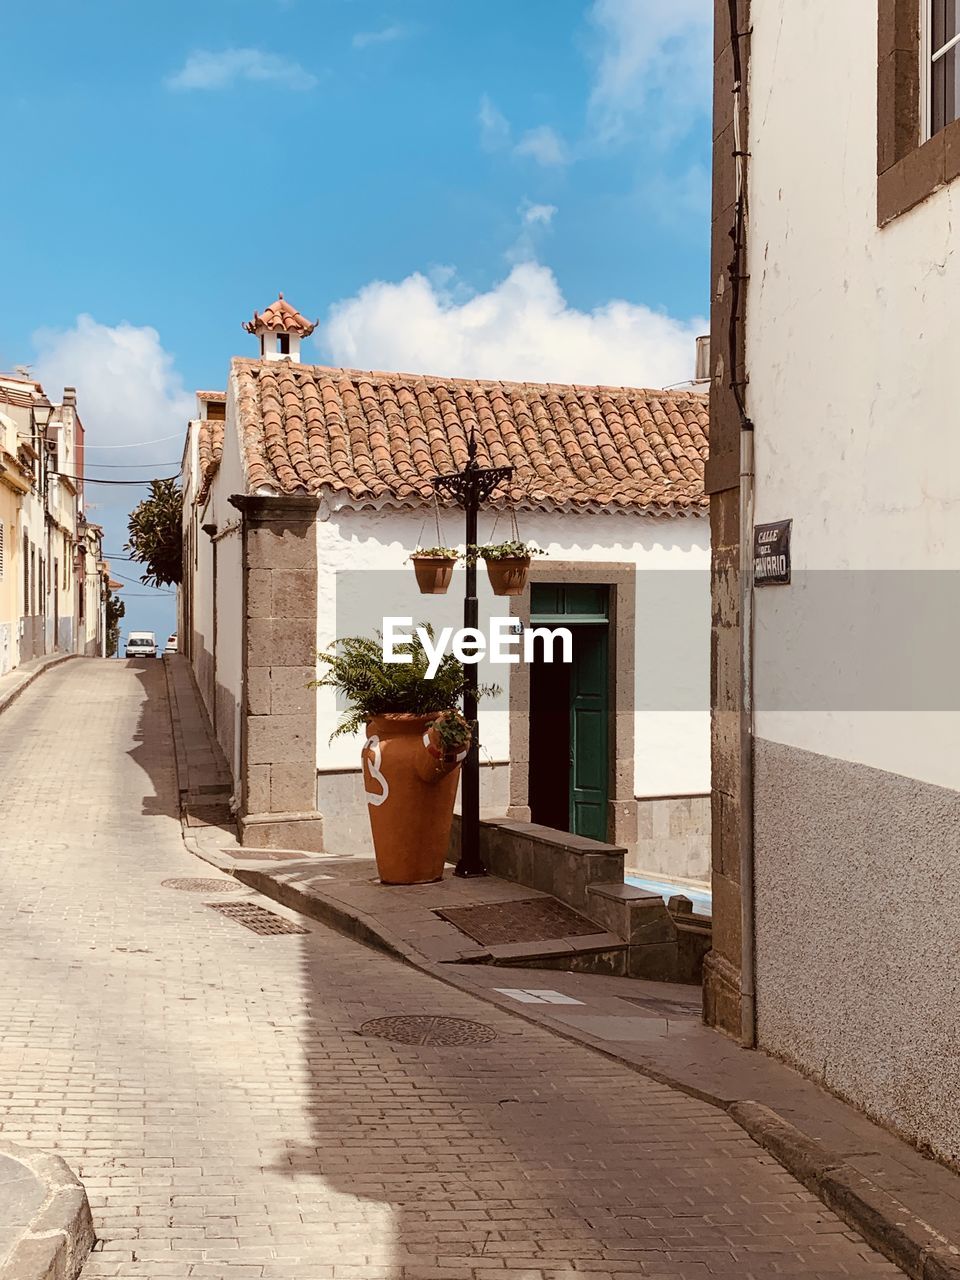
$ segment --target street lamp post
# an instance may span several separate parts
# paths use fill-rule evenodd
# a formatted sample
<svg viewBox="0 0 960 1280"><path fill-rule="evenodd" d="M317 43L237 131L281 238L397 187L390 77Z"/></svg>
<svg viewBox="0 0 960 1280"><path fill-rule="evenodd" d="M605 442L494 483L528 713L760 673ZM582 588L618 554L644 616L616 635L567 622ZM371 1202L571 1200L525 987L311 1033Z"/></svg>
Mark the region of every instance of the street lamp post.
<svg viewBox="0 0 960 1280"><path fill-rule="evenodd" d="M466 584L464 604L464 628L476 629L478 625L477 570L476 560L478 514L480 505L497 486L512 475L513 467L481 468L476 459L477 449L474 430L471 424L467 462L459 472L435 477L432 483L437 490L451 495L465 511L466 563ZM453 874L463 878L485 876L487 872L480 855L479 823L480 819L479 733L478 718L478 668L476 663L466 663L464 674L463 715L472 728L471 745L462 766L461 781L461 854Z"/></svg>

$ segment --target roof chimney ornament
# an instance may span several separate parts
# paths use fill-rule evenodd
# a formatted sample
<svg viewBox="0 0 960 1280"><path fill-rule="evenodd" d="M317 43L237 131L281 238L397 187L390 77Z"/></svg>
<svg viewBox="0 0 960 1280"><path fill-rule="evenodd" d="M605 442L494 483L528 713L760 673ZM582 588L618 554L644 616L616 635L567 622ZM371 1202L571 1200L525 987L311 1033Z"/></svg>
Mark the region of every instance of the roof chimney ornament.
<svg viewBox="0 0 960 1280"><path fill-rule="evenodd" d="M260 344L260 358L266 360L286 360L299 363L301 341L312 334L319 321L311 322L286 301L281 291L278 298L262 312L254 312L253 318L243 324L244 330L259 338Z"/></svg>

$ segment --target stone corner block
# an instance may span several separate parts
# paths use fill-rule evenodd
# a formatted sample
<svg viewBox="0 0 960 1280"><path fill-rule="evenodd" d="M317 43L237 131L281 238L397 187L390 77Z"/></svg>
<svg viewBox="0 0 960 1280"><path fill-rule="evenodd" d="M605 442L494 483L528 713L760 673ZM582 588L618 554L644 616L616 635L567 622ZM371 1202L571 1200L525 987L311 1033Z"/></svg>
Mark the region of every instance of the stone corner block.
<svg viewBox="0 0 960 1280"><path fill-rule="evenodd" d="M323 852L323 819L319 811L247 814L239 820L240 842L243 847L266 849L280 849L307 852Z"/></svg>

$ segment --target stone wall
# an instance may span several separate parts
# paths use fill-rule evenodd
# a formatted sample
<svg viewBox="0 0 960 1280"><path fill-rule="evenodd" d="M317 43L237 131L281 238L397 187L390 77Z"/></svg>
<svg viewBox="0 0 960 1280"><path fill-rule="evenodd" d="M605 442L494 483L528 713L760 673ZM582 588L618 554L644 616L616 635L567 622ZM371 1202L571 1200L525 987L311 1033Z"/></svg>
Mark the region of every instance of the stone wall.
<svg viewBox="0 0 960 1280"><path fill-rule="evenodd" d="M235 499L244 516L243 539L244 602L242 739L240 793L242 842L253 846L321 850L323 825L316 809L316 698L308 683L316 677L317 627L317 565L315 521L318 499L307 497L249 497Z"/></svg>
<svg viewBox="0 0 960 1280"><path fill-rule="evenodd" d="M689 880L709 880L711 875L711 796L698 796L655 798L637 798L637 842L627 853L631 867L656 875Z"/></svg>

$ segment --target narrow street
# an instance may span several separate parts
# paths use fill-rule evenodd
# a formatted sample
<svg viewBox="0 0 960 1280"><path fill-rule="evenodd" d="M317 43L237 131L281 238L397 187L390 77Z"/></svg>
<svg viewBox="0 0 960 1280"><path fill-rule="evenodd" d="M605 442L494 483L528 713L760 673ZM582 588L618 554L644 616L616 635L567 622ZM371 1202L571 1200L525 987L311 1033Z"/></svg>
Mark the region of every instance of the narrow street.
<svg viewBox="0 0 960 1280"><path fill-rule="evenodd" d="M83 1270L84 1280L114 1277L293 1280L596 1280L632 1276L684 1279L898 1275L720 1112L471 998L308 921L305 933L262 937L205 905L218 897L163 886L166 879L218 875L184 850L177 816L171 738L162 664L81 660L65 664L36 681L0 719L3 960L0 1128L13 1141L60 1154L86 1184L100 1242ZM474 1020L497 1033L486 1043L444 1047L403 1046L360 1031L369 1018L431 1013ZM246 889L219 900L258 900Z"/></svg>

